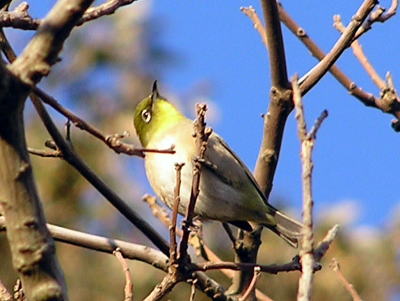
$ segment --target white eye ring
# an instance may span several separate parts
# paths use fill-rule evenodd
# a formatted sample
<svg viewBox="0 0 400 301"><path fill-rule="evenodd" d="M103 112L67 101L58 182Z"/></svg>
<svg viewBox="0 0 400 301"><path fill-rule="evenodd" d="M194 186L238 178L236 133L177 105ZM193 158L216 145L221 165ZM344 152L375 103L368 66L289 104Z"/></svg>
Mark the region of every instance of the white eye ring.
<svg viewBox="0 0 400 301"><path fill-rule="evenodd" d="M146 110L143 110L141 114L142 118L145 123L149 123L150 121L152 116L150 111L148 109L144 109Z"/></svg>

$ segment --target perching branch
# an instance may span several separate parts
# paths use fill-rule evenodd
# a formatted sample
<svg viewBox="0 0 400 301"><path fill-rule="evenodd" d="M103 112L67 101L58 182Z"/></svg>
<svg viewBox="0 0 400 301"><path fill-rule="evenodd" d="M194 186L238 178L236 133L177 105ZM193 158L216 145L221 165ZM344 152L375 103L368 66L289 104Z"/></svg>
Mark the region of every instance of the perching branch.
<svg viewBox="0 0 400 301"><path fill-rule="evenodd" d="M200 184L201 166L200 161L204 159L208 139L212 132L211 129L206 128L205 117L205 113L207 109L206 105L197 104L196 109L197 117L194 123L194 133L196 148L196 157L193 166L193 175L191 193L184 220L182 223L182 238L179 247L179 252L175 262L175 258L171 256L172 261L169 267L167 275L163 278L162 282L155 287L150 294L146 297L145 301L155 300L159 300L171 291L176 284L193 276L184 269L191 262L187 252L190 229L194 215L195 206L200 190ZM176 217L178 210L180 195L179 197L180 187L180 172L181 166L178 162L176 168L177 171L174 208L171 230L171 243L170 249L172 250L177 247L171 244L177 243L172 235L176 235L172 229L175 229Z"/></svg>
<svg viewBox="0 0 400 301"><path fill-rule="evenodd" d="M172 265L177 264L177 246L176 237L177 217L179 208L180 200L181 177L181 172L182 168L184 165L184 163L176 163L175 166L176 174L176 178L174 194L174 204L172 214L171 224L169 225L170 235L170 264Z"/></svg>
<svg viewBox="0 0 400 301"><path fill-rule="evenodd" d="M207 144L208 139L212 132L211 128L206 128L205 117L207 106L203 104L197 104L196 109L197 117L194 123L194 130L196 149L196 155L193 166L193 175L191 191L189 203L186 209L185 217L182 223L182 230L183 232L181 241L179 247L179 255L178 260L182 262L186 260L187 255L187 251L190 229L194 215L194 211L196 202L200 192L200 185L201 169L202 167L200 162L204 160Z"/></svg>

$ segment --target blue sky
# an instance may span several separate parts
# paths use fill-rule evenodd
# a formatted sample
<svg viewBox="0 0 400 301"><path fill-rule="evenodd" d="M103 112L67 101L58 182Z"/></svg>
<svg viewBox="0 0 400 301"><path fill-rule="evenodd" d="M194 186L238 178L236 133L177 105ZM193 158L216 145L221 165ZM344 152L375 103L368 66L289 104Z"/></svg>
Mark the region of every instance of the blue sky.
<svg viewBox="0 0 400 301"><path fill-rule="evenodd" d="M253 169L257 155L262 132L262 120L259 116L266 111L268 104L268 93L270 85L268 56L259 36L249 19L240 11L239 7L252 5L262 15L259 1L189 1L167 0L147 1L143 0L132 4L131 10L140 5L151 5L151 19L158 23L161 43L178 57L178 63L164 66L158 78L162 88L178 95L188 114L193 112L193 99L184 99L190 89L205 83L211 87L208 96L215 106L218 118L209 124L222 136L242 159ZM326 109L330 112L319 133L314 158L314 194L317 215L327 208L350 200L356 202L360 211L358 223L383 226L399 203L397 171L399 167L399 135L390 128L391 117L377 110L365 107L345 91L329 74L304 99L309 128L322 110ZM286 9L324 51L328 51L340 35L332 26L332 16L339 13L346 25L362 1L324 1L308 0L300 2L288 1L283 2ZM292 113L288 121L272 196L285 199L288 205L299 209L301 205L301 174L296 124ZM400 64L399 55L400 41L397 37L400 20L395 17L384 24L376 24L371 32L361 38L361 42L368 57L382 77L390 70L396 83L400 77ZM316 62L302 45L288 30L284 29L284 35L289 75L306 73ZM377 95L379 92L349 50L338 61L338 66L362 88ZM32 6L32 14L42 16L53 1L45 0L42 7ZM389 1L382 1L381 6L389 5Z"/></svg>
<svg viewBox="0 0 400 301"><path fill-rule="evenodd" d="M162 42L180 55L181 63L173 68L165 68L159 79L168 89L183 93L196 83L210 82L213 88L209 98L217 105L219 118L211 125L252 169L256 159L262 131L261 113L265 112L268 104L268 92L270 84L268 56L260 38L248 18L239 11L240 6L253 6L262 15L258 1L187 1L159 0L153 2L152 17L162 23ZM365 107L345 91L329 74L304 99L307 120L310 127L323 109L327 109L330 115L319 132L314 159L314 195L317 213L326 208L349 200L357 202L361 212L357 223L383 226L399 203L397 171L399 167L399 136L389 127L392 117L377 110ZM285 8L319 45L325 52L330 49L339 35L332 26L332 16L339 13L346 25L362 1L308 1L299 3L288 1L283 3ZM301 188L299 146L293 113L288 121L274 188L273 195L287 199L290 205L299 208L301 203ZM382 77L390 70L396 83L400 77L399 42L395 37L400 25L399 18L394 18L384 24L376 24L371 32L360 40L367 55ZM297 73L301 75L308 71L316 62L291 33L284 29L289 75ZM337 64L363 89L375 94L379 93L349 49ZM380 5L390 5L387 1Z"/></svg>

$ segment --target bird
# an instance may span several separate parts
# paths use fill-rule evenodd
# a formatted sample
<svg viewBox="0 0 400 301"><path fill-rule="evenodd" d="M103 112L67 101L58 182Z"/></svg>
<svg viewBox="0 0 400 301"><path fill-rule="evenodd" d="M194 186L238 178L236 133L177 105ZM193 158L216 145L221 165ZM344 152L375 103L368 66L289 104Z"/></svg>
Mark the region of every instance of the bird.
<svg viewBox="0 0 400 301"><path fill-rule="evenodd" d="M302 224L284 214L268 203L251 172L241 160L217 133L212 132L208 139L206 149L202 166L199 186L200 190L194 209L194 215L203 220L215 220L231 224L247 231L252 231L259 225L266 227L278 235L293 247L297 247L302 235ZM139 102L134 111L134 126L138 137L143 148L148 149L164 150L173 147L174 153L167 154L159 152L145 152L144 162L147 178L154 191L158 196L168 207L173 208L175 198L174 191L176 184L176 174L175 165L184 163L181 170L180 202L178 212L184 216L190 199L193 170L193 165L196 158L196 149L193 126L193 121L180 112L175 106L158 92L157 81L155 81L150 95Z"/></svg>

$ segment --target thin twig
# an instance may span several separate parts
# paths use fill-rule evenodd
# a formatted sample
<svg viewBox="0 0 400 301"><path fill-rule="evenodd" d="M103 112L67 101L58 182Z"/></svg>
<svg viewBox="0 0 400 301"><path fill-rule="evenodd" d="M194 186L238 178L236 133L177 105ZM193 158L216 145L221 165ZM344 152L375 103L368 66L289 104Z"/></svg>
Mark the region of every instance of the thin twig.
<svg viewBox="0 0 400 301"><path fill-rule="evenodd" d="M265 28L255 10L252 6L248 6L250 7L241 7L240 9L246 16L250 18L254 25L254 28L258 31L263 42L267 50L268 48L268 42L267 35L265 29Z"/></svg>
<svg viewBox="0 0 400 301"><path fill-rule="evenodd" d="M149 195L144 195L143 199L150 207L154 216L156 217L168 228L171 222L167 211L156 202L156 198ZM211 263L217 263L222 261L207 245L203 245L204 250L205 254L204 259ZM234 277L234 269L226 269L220 268L222 269L217 269L231 279ZM270 301L271 299L267 296L257 289L256 294L257 298L261 301ZM182 236L182 231L178 228L176 233L178 236ZM188 240L192 245L193 240Z"/></svg>
<svg viewBox="0 0 400 301"><path fill-rule="evenodd" d="M124 301L133 301L133 283L132 281L129 267L122 254L120 249L118 248L113 251L113 254L117 259L121 265L122 266L125 278L124 299Z"/></svg>
<svg viewBox="0 0 400 301"><path fill-rule="evenodd" d="M194 301L196 291L196 287L195 285L197 281L197 279L193 279L195 280L191 280L191 291L189 301Z"/></svg>
<svg viewBox="0 0 400 301"><path fill-rule="evenodd" d="M312 212L313 208L312 187L312 172L313 168L312 153L316 136L316 133L322 122L327 116L327 111L325 110L318 119L312 130L308 134L305 119L303 106L301 98L301 92L297 82L298 82L297 76L292 80L293 90L293 100L295 105L299 139L301 142L301 156L303 175L302 174L303 188L303 234L301 244L301 253L302 273L299 282L297 300L302 301L306 301L311 300L312 283L314 268L314 246L313 227Z"/></svg>
<svg viewBox="0 0 400 301"><path fill-rule="evenodd" d="M172 218L170 226L169 225L170 231L170 264L172 265L177 263L177 247L176 234L177 218L180 202L181 175L181 171L183 166L184 166L184 163L177 163L175 164L176 176L176 180L174 194L174 204L172 214Z"/></svg>
<svg viewBox="0 0 400 301"><path fill-rule="evenodd" d="M62 153L59 151L50 151L38 149L36 149L28 147L28 151L30 154L42 157L58 158L62 158Z"/></svg>
<svg viewBox="0 0 400 301"><path fill-rule="evenodd" d="M356 83L340 70L337 66L333 65L329 70L332 74L345 88L352 95L365 105L371 107L379 109L383 112L393 114L396 118L396 120L392 122L392 126L395 131L400 131L400 110L399 99L395 93L391 93L390 89L384 93L381 97L376 97L372 94L364 91L356 85ZM284 9L280 3L279 6L279 14L282 21L286 26L305 46L316 59L321 60L325 57L325 54L310 37L305 30L306 29L300 27Z"/></svg>
<svg viewBox="0 0 400 301"><path fill-rule="evenodd" d="M379 90L383 90L387 88L385 81L381 78L367 58L362 49L362 47L358 40L354 40L351 45L353 52L355 56L366 71L368 73L372 80L379 89ZM340 15L336 15L332 18L334 18L334 26L338 31L342 33L345 29L345 27L342 22L341 19Z"/></svg>
<svg viewBox="0 0 400 301"><path fill-rule="evenodd" d="M52 137L58 148L63 155L63 159L79 171L81 175L91 183L112 205L140 230L162 251L167 255L169 252L169 247L157 231L135 212L91 170L80 158L65 140L59 132L52 120L46 109L38 97L33 94L30 96L34 106L47 130Z"/></svg>
<svg viewBox="0 0 400 301"><path fill-rule="evenodd" d="M244 301L249 297L253 290L255 290L255 286L257 282L257 281L261 275L261 270L259 266L255 266L257 267L254 267L253 277L248 287L244 293L239 299L239 301Z"/></svg>
<svg viewBox="0 0 400 301"><path fill-rule="evenodd" d="M42 101L49 105L58 112L64 116L74 124L78 128L89 133L106 144L109 147L119 154L121 153L135 156L144 157L144 152L151 152L171 154L175 153L172 146L168 149L162 150L137 148L132 145L123 142L122 139L129 135L128 133L107 135L103 134L101 131L66 108L63 107L56 99L37 87L32 90Z"/></svg>
<svg viewBox="0 0 400 301"><path fill-rule="evenodd" d="M352 297L353 299L353 301L362 301L361 297L355 289L353 285L347 280L343 274L340 269L340 266L338 262L334 257L331 262L330 266L335 273L336 271L336 273L338 277L341 282Z"/></svg>
<svg viewBox="0 0 400 301"><path fill-rule="evenodd" d="M382 23L388 20L396 14L398 6L398 0L392 0L392 2L390 7L387 11L384 7L379 6L371 13L369 17L366 21L361 28L359 28L354 38L354 40L358 39L360 36L364 34L371 29L373 24L377 22L381 22Z"/></svg>
<svg viewBox="0 0 400 301"><path fill-rule="evenodd" d="M377 0L365 0L356 13L352 20L346 28L346 29L337 41L330 51L322 60L305 75L299 80L299 83L302 96L306 93L328 72L330 68L341 55L346 48L349 47L357 31L363 23L369 14L378 2Z"/></svg>
<svg viewBox="0 0 400 301"><path fill-rule="evenodd" d="M333 241L339 229L339 225L336 224L331 228L323 239L318 244L314 250L314 258L316 262L319 262L326 253Z"/></svg>
<svg viewBox="0 0 400 301"><path fill-rule="evenodd" d="M197 117L194 123L194 130L196 149L196 155L193 166L193 175L191 191L189 203L186 209L185 217L182 223L182 230L183 232L181 241L179 247L179 261L183 261L186 260L187 254L188 241L190 233L190 229L194 215L194 211L196 202L200 191L200 183L201 167L200 161L205 159L204 158L207 145L207 141L212 132L212 130L208 128L206 130L205 115L207 108L206 104L197 104L196 109Z"/></svg>
<svg viewBox="0 0 400 301"><path fill-rule="evenodd" d="M28 3L23 2L11 12L2 12L0 15L0 27L11 27L20 29L25 30L37 30L42 23L42 20L33 18L30 16L28 11L29 7ZM123 6L129 5L137 0L110 0L102 4L88 9L87 10L77 23L76 26L79 26L87 22L95 20L103 16L113 14L118 9Z"/></svg>
<svg viewBox="0 0 400 301"><path fill-rule="evenodd" d="M260 271L265 273L274 274L283 273L281 272L302 271L302 266L299 261L299 256L295 256L290 262L283 264L279 264L261 265L254 263L247 263L225 262L224 261L218 262L211 262L197 263L193 263L191 269L195 271L200 271L217 270L226 269L238 271L254 271L254 267L259 267ZM321 265L316 263L313 267L313 271L317 271L321 269Z"/></svg>

